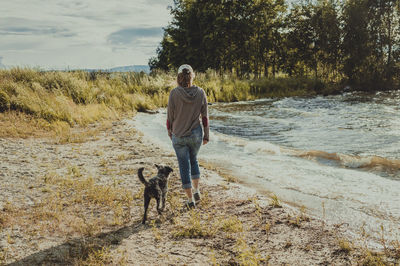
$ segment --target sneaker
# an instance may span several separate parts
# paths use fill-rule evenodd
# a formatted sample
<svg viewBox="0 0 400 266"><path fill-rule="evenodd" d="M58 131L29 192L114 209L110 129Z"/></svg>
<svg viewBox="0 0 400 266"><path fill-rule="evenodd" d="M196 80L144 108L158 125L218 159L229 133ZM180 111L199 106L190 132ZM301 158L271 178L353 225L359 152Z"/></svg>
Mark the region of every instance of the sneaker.
<svg viewBox="0 0 400 266"><path fill-rule="evenodd" d="M201 200L201 196L200 192L197 192L193 194L193 197L196 203L200 201Z"/></svg>
<svg viewBox="0 0 400 266"><path fill-rule="evenodd" d="M196 208L195 202L186 202L185 205L186 209L188 209L188 210Z"/></svg>

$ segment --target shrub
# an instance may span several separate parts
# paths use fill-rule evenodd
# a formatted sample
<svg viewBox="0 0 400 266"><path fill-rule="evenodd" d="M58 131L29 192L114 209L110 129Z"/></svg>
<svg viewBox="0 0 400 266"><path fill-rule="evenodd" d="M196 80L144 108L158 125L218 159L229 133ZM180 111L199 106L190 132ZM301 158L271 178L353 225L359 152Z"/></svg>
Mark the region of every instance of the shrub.
<svg viewBox="0 0 400 266"><path fill-rule="evenodd" d="M0 90L0 112L3 112L10 109L10 99L6 92L2 90Z"/></svg>

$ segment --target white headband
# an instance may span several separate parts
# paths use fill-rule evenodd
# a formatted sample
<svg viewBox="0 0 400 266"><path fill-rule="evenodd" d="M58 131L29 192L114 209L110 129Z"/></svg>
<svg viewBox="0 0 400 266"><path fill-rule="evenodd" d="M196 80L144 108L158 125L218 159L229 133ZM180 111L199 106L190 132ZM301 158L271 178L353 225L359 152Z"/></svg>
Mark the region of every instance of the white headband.
<svg viewBox="0 0 400 266"><path fill-rule="evenodd" d="M194 73L192 68L191 66L187 64L184 64L180 66L178 70L178 74L182 73L183 69L185 69L189 70L190 73Z"/></svg>

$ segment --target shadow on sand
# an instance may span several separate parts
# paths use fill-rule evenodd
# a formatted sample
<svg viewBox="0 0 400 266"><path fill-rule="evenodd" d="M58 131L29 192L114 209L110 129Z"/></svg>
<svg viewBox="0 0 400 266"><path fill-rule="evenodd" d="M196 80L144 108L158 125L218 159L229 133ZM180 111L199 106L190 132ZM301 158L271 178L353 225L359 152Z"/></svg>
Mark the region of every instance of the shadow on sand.
<svg viewBox="0 0 400 266"><path fill-rule="evenodd" d="M114 245L118 245L122 240L127 238L130 236L148 228L148 226L143 225L139 222L135 222L131 225L127 226L114 231L99 234L92 237L75 238L57 246L46 249L33 254L14 262L8 265L69 265L73 264L75 260L85 258L87 257L90 251Z"/></svg>

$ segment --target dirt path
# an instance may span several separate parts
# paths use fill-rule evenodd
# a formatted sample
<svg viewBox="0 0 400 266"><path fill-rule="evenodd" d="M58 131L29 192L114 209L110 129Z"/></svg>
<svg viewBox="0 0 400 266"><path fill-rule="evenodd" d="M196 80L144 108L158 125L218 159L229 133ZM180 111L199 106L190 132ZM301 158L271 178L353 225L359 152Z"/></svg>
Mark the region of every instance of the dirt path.
<svg viewBox="0 0 400 266"><path fill-rule="evenodd" d="M354 248L342 235L343 226L333 227L308 217L306 211L295 211L287 207L278 206L279 202L234 183L230 183L213 171L202 168L202 186L203 200L196 211L182 212L183 194L181 190L176 159L172 151L161 150L144 137L135 129L122 121L113 123L111 128L83 143L56 144L49 139L0 139L0 264L11 263L15 265L58 264L171 265L241 264L250 265L261 264L282 265L349 265L361 263L366 258L362 250ZM139 167L145 167L145 177L155 175L154 163L168 165L175 170L170 179L170 191L166 211L162 217L158 217L153 203L150 211L148 224L141 226L143 185L138 180L136 172Z"/></svg>

